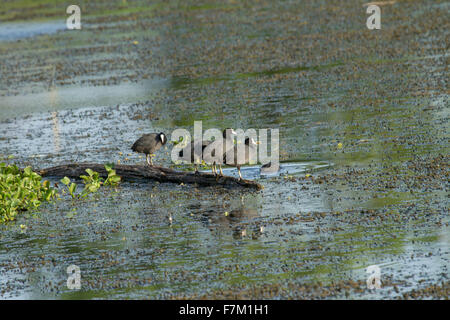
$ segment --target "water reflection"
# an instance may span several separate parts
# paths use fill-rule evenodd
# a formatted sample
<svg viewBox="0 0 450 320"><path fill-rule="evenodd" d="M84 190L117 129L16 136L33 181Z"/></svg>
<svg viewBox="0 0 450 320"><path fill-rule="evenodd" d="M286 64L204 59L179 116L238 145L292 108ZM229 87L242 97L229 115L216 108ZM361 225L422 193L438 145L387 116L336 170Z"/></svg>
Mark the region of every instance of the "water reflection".
<svg viewBox="0 0 450 320"><path fill-rule="evenodd" d="M38 35L55 33L55 32L66 29L66 25L64 20L57 20L53 21L27 22L16 22L0 23L0 41L14 41L20 39L32 37Z"/></svg>
<svg viewBox="0 0 450 320"><path fill-rule="evenodd" d="M240 195L240 199L235 199L225 207L222 205L209 205L205 206L197 205L190 206L189 209L198 212L197 216L198 216L204 226L208 228L212 235L220 239L223 237L231 234L234 239L240 239L247 238L258 239L261 235L263 228L258 210L257 208L261 200L258 196L248 196Z"/></svg>
<svg viewBox="0 0 450 320"><path fill-rule="evenodd" d="M52 112L52 117L53 131L54 151L55 153L59 153L61 149L60 138L60 133L58 117L58 112Z"/></svg>
<svg viewBox="0 0 450 320"><path fill-rule="evenodd" d="M0 121L31 114L36 114L54 111L60 111L70 109L84 108L88 106L93 107L99 107L111 105L115 106L128 103L134 103L139 100L144 101L152 97L157 89L165 86L165 81L158 79L144 81L139 84L123 84L119 85L87 87L75 86L65 86L57 89L57 100L52 100L53 98L51 91L55 86L53 80L49 84L47 91L36 93L25 93L13 96L2 96L0 100ZM53 67L49 68L45 68L42 72L53 72Z"/></svg>
<svg viewBox="0 0 450 320"><path fill-rule="evenodd" d="M54 152L59 153L61 149L60 146L60 131L58 117L58 112L54 110L51 114L52 124ZM57 109L59 105L58 90L54 82L56 70L56 66L53 66L51 80L49 88L49 97L50 105L52 109Z"/></svg>

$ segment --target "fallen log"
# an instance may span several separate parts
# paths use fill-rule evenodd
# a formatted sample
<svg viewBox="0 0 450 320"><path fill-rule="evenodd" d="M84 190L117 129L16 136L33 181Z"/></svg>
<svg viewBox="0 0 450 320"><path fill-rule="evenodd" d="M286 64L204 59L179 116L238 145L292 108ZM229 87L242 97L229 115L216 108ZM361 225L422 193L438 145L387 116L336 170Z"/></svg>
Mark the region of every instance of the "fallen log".
<svg viewBox="0 0 450 320"><path fill-rule="evenodd" d="M146 179L155 180L161 182L167 182L191 184L196 184L204 186L209 186L218 185L230 187L237 186L259 190L263 188L261 185L254 181L234 178L229 176L217 177L211 173L197 172L199 173L178 171L168 168L156 166L151 167L147 165L115 165L116 174L122 178L122 181L132 181ZM37 171L42 177L62 177L66 176L70 178L78 178L82 175L86 175L86 169L90 169L99 173L100 177L107 178L107 173L103 164L89 163L76 163L57 166L44 169Z"/></svg>

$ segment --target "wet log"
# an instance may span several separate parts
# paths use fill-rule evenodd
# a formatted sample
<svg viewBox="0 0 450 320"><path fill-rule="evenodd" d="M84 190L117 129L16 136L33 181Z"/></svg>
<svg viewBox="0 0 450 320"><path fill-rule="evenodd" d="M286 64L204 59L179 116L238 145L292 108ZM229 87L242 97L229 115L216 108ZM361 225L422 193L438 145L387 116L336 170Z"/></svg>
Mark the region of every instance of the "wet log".
<svg viewBox="0 0 450 320"><path fill-rule="evenodd" d="M211 173L197 172L199 173L178 171L168 168L156 166L151 167L147 165L115 165L116 174L122 178L122 181L133 181L145 179L155 180L161 182L183 183L188 184L195 184L203 186L211 186L218 185L228 187L243 187L259 190L263 187L255 181L242 179L242 180L229 176L217 177ZM103 164L89 163L76 163L57 166L44 169L37 172L44 177L62 177L66 176L70 178L78 178L82 175L86 175L86 169L90 169L99 173L100 177L107 178L107 173Z"/></svg>

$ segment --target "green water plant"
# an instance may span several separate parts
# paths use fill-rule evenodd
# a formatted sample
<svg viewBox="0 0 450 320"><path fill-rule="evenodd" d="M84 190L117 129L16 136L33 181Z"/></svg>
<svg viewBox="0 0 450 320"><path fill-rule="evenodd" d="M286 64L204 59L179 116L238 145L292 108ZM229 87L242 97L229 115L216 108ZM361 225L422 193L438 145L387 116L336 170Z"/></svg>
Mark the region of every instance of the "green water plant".
<svg viewBox="0 0 450 320"><path fill-rule="evenodd" d="M28 167L22 170L13 164L7 164L2 162L0 165L0 223L14 220L15 216L21 211L35 210L45 201L49 202L58 196L57 189L51 187L48 180L43 181L41 176ZM108 174L106 180L100 177L99 173L87 168L86 171L87 175L80 176L85 186L81 193L77 193L78 184L65 177L59 181L68 188L67 190L73 200L87 197L89 194L97 192L102 185L107 186L116 187L120 183L121 179L116 173L112 165L105 165L105 169ZM64 188L61 192L65 193Z"/></svg>
<svg viewBox="0 0 450 320"><path fill-rule="evenodd" d="M117 187L121 180L121 177L117 175L115 170L113 169L111 165L105 165L105 170L107 171L108 175L108 176L104 183L105 186L108 186Z"/></svg>
<svg viewBox="0 0 450 320"><path fill-rule="evenodd" d="M81 175L80 178L82 179L85 186L81 193L77 196L75 192L77 188L77 184L70 181L69 177L66 177L60 181L67 186L69 193L74 200L77 197L85 198L90 194L98 191L102 185L116 187L120 183L121 179L111 165L105 165L105 170L107 171L108 175L106 179L101 178L99 173L89 168L85 170L88 175Z"/></svg>
<svg viewBox="0 0 450 320"><path fill-rule="evenodd" d="M68 177L64 177L64 178L60 180L61 182L62 183L68 187L69 194L71 195L72 199L74 199L77 197L75 191L76 193L77 185L78 184L71 182L71 181Z"/></svg>
<svg viewBox="0 0 450 320"><path fill-rule="evenodd" d="M0 165L0 223L14 220L15 217L19 212L36 209L43 203L41 202L49 201L57 195L56 189L52 188L48 180L42 181L42 177L37 173L32 171L32 170L29 166L22 170L13 164L8 165L2 162Z"/></svg>
<svg viewBox="0 0 450 320"><path fill-rule="evenodd" d="M184 137L182 136L180 136L178 141L176 140L171 141L172 144L177 145L183 142L184 141Z"/></svg>
<svg viewBox="0 0 450 320"><path fill-rule="evenodd" d="M87 177L86 175L81 175L80 177L83 181L85 185L85 186L81 194L81 197L86 197L88 194L97 192L100 187L102 184L103 179L100 177L98 172L93 171L93 170L88 168L88 169L84 170L88 173Z"/></svg>

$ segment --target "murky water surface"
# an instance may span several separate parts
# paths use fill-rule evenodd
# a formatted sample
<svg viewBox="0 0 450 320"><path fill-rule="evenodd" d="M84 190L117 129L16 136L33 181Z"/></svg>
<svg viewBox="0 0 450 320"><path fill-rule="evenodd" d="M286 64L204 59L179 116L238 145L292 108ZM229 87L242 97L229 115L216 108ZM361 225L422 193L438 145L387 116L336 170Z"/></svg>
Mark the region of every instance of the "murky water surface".
<svg viewBox="0 0 450 320"><path fill-rule="evenodd" d="M384 33L373 34L364 28L365 15L360 3L338 6L326 1L296 3L264 1L249 6L236 3L199 5L172 3L138 9L122 8L107 15L88 15L80 33L57 32L60 28L50 23L22 22L10 32L11 25L0 25L0 59L5 62L0 69L0 156L14 155L14 163L38 169L70 162L135 163L146 161L129 148L142 133L163 131L169 134L178 127L192 130L194 120L203 120L203 128L280 128L280 172L266 174L257 166L242 167L243 178L256 180L265 187L261 192L149 182L122 183L116 190L104 188L91 198L74 202L68 197L19 216L16 222L0 226L0 297L9 299L170 298L387 298L408 297L414 291L438 285L448 286L450 248L448 204L449 98L445 88L446 60L443 30L436 26L431 37L405 28L411 18L424 22L431 13L439 26L439 6L429 6L428 1L417 1L407 6L385 6ZM66 268L73 263L81 268L82 290L68 290ZM366 267L377 264L381 269L382 289L368 291ZM171 167L169 144L156 155L155 163ZM237 176L236 168L225 168L224 174ZM28 44L15 41L29 36ZM449 298L445 290L436 298ZM421 43L420 50L412 43Z"/></svg>
<svg viewBox="0 0 450 320"><path fill-rule="evenodd" d="M28 22L20 22L0 23L0 41L14 41L28 38L39 35L56 33L58 31L66 29L65 21L63 19L62 21Z"/></svg>

